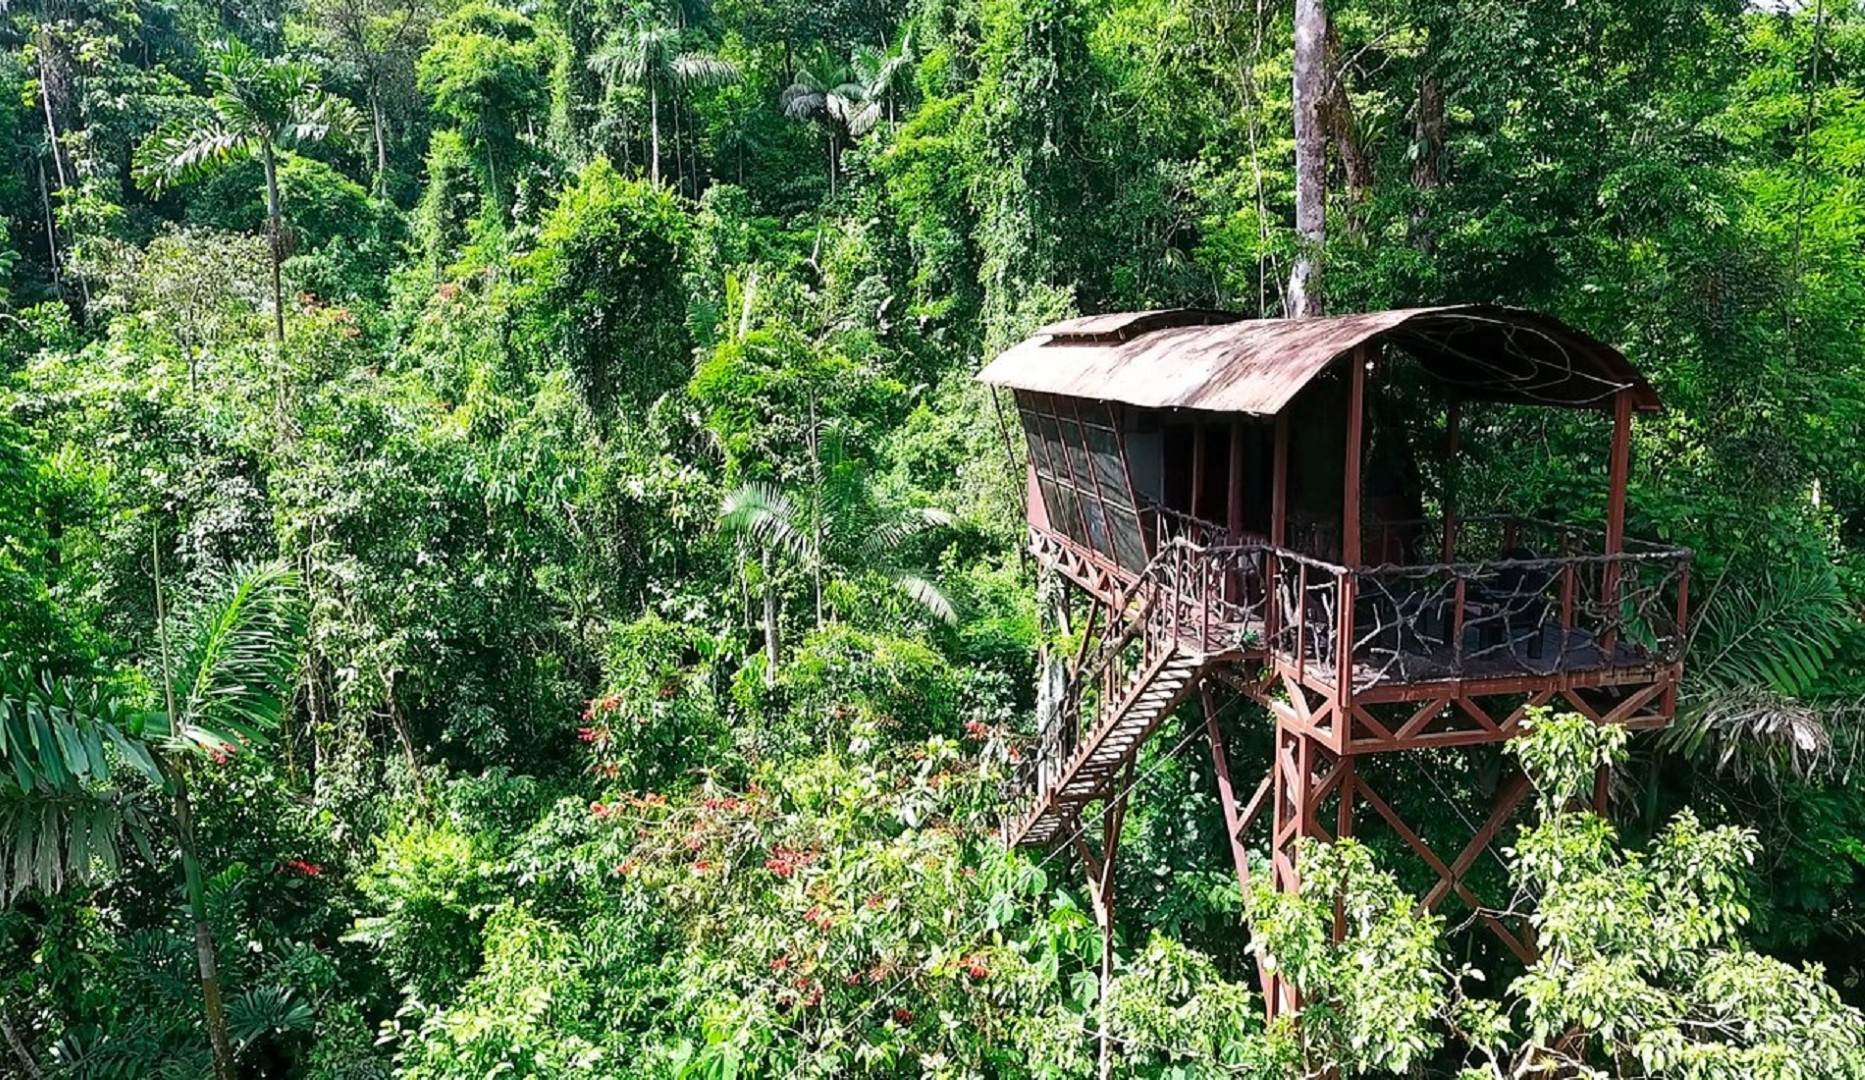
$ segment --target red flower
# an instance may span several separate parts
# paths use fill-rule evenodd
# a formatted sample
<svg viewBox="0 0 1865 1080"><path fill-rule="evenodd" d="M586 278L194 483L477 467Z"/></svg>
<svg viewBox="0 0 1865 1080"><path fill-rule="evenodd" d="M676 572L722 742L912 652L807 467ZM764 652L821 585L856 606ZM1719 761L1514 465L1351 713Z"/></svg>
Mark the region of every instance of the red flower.
<svg viewBox="0 0 1865 1080"><path fill-rule="evenodd" d="M770 962L770 968L774 971L782 971L787 969L791 962L788 954L784 954L779 956L772 958Z"/></svg>
<svg viewBox="0 0 1865 1080"><path fill-rule="evenodd" d="M690 866L694 873L703 873L711 869L713 865L709 860L701 859L693 861Z"/></svg>
<svg viewBox="0 0 1865 1080"><path fill-rule="evenodd" d="M804 915L805 920L820 930L828 930L833 923L833 917L818 907L812 907Z"/></svg>
<svg viewBox="0 0 1865 1080"><path fill-rule="evenodd" d="M965 968L967 973L972 979L981 981L988 978L990 973L982 958L974 956L965 960Z"/></svg>
<svg viewBox="0 0 1865 1080"><path fill-rule="evenodd" d="M585 726L578 729L578 736L579 740L585 743L591 743L596 742L599 737L599 733L596 728Z"/></svg>
<svg viewBox="0 0 1865 1080"><path fill-rule="evenodd" d="M883 899L878 895L869 895L864 902L866 907L871 910L878 909L883 906Z"/></svg>
<svg viewBox="0 0 1865 1080"><path fill-rule="evenodd" d="M975 741L985 741L989 735L989 727L982 722L975 720L965 721L964 730L966 737Z"/></svg>
<svg viewBox="0 0 1865 1080"><path fill-rule="evenodd" d="M616 866L614 871L616 875L624 876L633 872L638 867L634 860L625 860Z"/></svg>
<svg viewBox="0 0 1865 1080"><path fill-rule="evenodd" d="M592 816L600 818L605 816L610 812L611 808L607 805L601 802L592 802L589 807L589 811Z"/></svg>
<svg viewBox="0 0 1865 1080"><path fill-rule="evenodd" d="M814 852L801 852L779 844L772 849L771 857L764 862L768 871L781 878L787 878L800 869L809 865L815 860L816 856Z"/></svg>
<svg viewBox="0 0 1865 1080"><path fill-rule="evenodd" d="M848 986L859 986L863 980L863 973L858 971L852 972L843 978L843 983Z"/></svg>
<svg viewBox="0 0 1865 1080"><path fill-rule="evenodd" d="M903 1025L910 1025L913 1021L913 1015L907 1010L903 1008L896 1008L893 1012L893 1019L897 1022Z"/></svg>
<svg viewBox="0 0 1865 1080"><path fill-rule="evenodd" d="M319 876L323 871L323 867L313 864L301 859L291 859L282 864L306 876Z"/></svg>

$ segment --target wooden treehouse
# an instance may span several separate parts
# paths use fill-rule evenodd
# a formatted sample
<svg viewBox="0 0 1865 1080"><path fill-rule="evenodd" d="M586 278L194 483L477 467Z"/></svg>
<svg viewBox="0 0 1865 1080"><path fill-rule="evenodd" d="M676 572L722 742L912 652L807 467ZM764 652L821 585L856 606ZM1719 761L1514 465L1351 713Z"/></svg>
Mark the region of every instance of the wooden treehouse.
<svg viewBox="0 0 1865 1080"><path fill-rule="evenodd" d="M1055 324L999 356L979 378L1013 391L1028 446L1027 515L1032 548L1043 569L1068 582L1057 609L1081 647L1045 675L1044 721L1006 837L1015 845L1075 845L1087 865L1099 917L1111 921L1112 862L1128 785L1142 744L1181 701L1202 695L1231 851L1247 885L1252 823L1266 821L1268 865L1278 888L1295 888L1297 840L1353 834L1356 820L1389 826L1439 879L1423 901L1433 907L1454 894L1526 960L1534 947L1523 931L1485 913L1464 879L1529 791L1525 778L1500 780L1462 850L1434 851L1358 767L1366 755L1496 743L1515 736L1528 708L1546 704L1630 728L1662 727L1673 715L1681 666L1690 552L1624 537L1631 419L1661 407L1651 388L1620 352L1550 317L1496 306L1462 306L1294 320L1243 320L1221 312L1186 310L1093 316ZM1524 516L1458 516L1462 414L1484 402L1598 411L1612 417L1602 529ZM1235 786L1217 715L1220 698L1241 695L1260 703L1274 720L1269 770L1252 788ZM1099 804L1097 848L1087 842L1082 809ZM1266 985L1271 1012L1290 1007L1293 990Z"/></svg>

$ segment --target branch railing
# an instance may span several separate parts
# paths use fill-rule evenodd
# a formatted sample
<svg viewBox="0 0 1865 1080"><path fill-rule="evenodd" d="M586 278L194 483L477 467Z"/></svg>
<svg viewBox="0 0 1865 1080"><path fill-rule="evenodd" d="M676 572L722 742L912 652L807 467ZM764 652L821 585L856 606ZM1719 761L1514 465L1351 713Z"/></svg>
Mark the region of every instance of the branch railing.
<svg viewBox="0 0 1865 1080"><path fill-rule="evenodd" d="M1669 666L1683 657L1691 555L1687 550L1629 541L1626 550L1608 555L1598 531L1519 518L1475 519L1458 527L1456 547L1487 540L1501 555L1413 565L1390 563L1356 569L1267 543L1200 545L1186 535L1162 535L1152 561L1103 604L1108 623L1081 662L1040 740L1031 783L1041 793L1056 784L1080 743L1140 689L1170 654L1266 656L1321 686L1370 687L1468 680L1528 678ZM1559 554L1536 554L1530 543L1547 545Z"/></svg>

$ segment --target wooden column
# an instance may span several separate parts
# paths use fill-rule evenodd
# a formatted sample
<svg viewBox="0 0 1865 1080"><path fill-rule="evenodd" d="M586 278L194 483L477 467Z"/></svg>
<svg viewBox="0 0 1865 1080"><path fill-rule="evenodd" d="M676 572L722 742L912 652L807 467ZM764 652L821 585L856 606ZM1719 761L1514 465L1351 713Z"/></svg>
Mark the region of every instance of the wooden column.
<svg viewBox="0 0 1865 1080"><path fill-rule="evenodd" d="M1623 551L1625 510L1629 471L1630 433L1633 403L1631 390L1618 391L1614 398L1614 425L1610 464L1606 535L1606 553L1610 555Z"/></svg>
<svg viewBox="0 0 1865 1080"><path fill-rule="evenodd" d="M1346 449L1344 477L1344 498L1342 524L1341 562L1350 569L1359 568L1361 561L1361 498L1362 448L1364 432L1364 404L1366 369L1370 354L1365 346L1355 349L1349 360Z"/></svg>
<svg viewBox="0 0 1865 1080"><path fill-rule="evenodd" d="M1289 472L1289 430L1287 413L1276 415L1274 426L1274 441L1273 482L1271 516L1271 544L1282 548L1287 545L1287 495Z"/></svg>
<svg viewBox="0 0 1865 1080"><path fill-rule="evenodd" d="M1188 511L1193 520L1200 517L1200 500L1205 480L1207 450L1206 445L1207 428L1203 419L1194 421L1192 432L1194 444L1193 451L1193 461L1190 497L1188 501Z"/></svg>
<svg viewBox="0 0 1865 1080"><path fill-rule="evenodd" d="M1462 401L1458 398L1452 398L1447 409L1447 431L1445 477L1443 499L1442 562L1455 563L1456 543L1458 484L1460 470Z"/></svg>
<svg viewBox="0 0 1865 1080"><path fill-rule="evenodd" d="M1630 389L1622 389L1614 396L1614 424L1609 471L1609 491L1604 554L1610 557L1623 553L1625 509L1629 472L1630 432L1633 400ZM1600 639L1609 657L1619 642L1619 603L1622 568L1618 561L1607 561L1602 578L1602 600L1607 616Z"/></svg>
<svg viewBox="0 0 1865 1080"><path fill-rule="evenodd" d="M1241 420L1234 417L1229 426L1228 489L1228 507L1226 524L1231 544L1241 542L1244 494L1244 428Z"/></svg>
<svg viewBox="0 0 1865 1080"><path fill-rule="evenodd" d="M1362 562L1361 509L1362 446L1364 430L1364 405L1366 370L1370 352L1365 347L1355 348L1349 359L1347 425L1342 521L1341 562L1347 568L1339 583L1338 636L1336 640L1337 668L1336 676L1337 726L1350 723L1350 707L1353 689L1357 570Z"/></svg>

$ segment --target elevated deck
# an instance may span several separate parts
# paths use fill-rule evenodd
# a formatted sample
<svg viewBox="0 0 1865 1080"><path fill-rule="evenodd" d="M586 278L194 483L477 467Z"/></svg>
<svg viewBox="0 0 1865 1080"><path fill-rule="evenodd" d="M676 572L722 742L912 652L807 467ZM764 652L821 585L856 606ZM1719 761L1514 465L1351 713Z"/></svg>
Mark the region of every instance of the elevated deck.
<svg viewBox="0 0 1865 1080"><path fill-rule="evenodd" d="M1084 696L1079 715L1057 718L1064 731L1047 731L1029 782L1034 804L1007 832L1012 843L1052 843L1081 805L1103 798L1147 738L1205 674L1227 670L1237 680L1272 687L1312 736L1339 754L1497 741L1512 735L1527 707L1560 699L1604 722L1649 726L1667 718L1681 662L1690 555L1685 550L1641 543L1607 555L1597 532L1516 517L1480 518L1456 526L1449 543L1420 523L1386 523L1366 550L1400 552L1426 544L1453 557L1441 562L1350 567L1267 541L1215 542L1217 527L1180 516L1157 519L1158 541L1152 562L1136 573L1055 533L1033 527L1031 544L1038 559L1102 602L1108 622L1076 677ZM1496 715L1472 704L1480 697L1510 702ZM1459 557L1477 545L1496 552L1485 558Z"/></svg>

